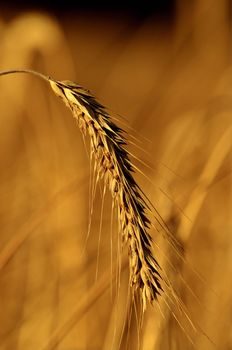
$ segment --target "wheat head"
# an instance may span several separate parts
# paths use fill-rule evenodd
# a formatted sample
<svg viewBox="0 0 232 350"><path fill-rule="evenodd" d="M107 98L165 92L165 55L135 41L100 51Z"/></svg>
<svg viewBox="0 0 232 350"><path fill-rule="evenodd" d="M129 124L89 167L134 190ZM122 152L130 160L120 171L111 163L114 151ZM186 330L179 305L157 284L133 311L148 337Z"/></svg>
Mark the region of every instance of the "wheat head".
<svg viewBox="0 0 232 350"><path fill-rule="evenodd" d="M130 277L130 284L133 293L137 290L140 292L143 311L145 310L148 302L152 304L160 294L162 290L161 282L160 267L154 256L152 246L152 239L148 231L151 225L150 219L148 217L148 205L145 197L141 189L135 180L133 174L135 169L130 159L129 154L126 148L126 132L117 126L112 120L104 107L91 95L89 91L74 83L69 81L58 81L34 71L28 70L13 70L9 71L0 72L0 75L15 73L29 73L34 74L48 81L55 94L61 98L68 108L72 111L73 117L77 120L80 130L85 136L88 135L90 139L91 156L94 160L97 173L97 179L101 179L110 190L114 204L117 209L119 226L121 230L123 243L127 245L128 250Z"/></svg>

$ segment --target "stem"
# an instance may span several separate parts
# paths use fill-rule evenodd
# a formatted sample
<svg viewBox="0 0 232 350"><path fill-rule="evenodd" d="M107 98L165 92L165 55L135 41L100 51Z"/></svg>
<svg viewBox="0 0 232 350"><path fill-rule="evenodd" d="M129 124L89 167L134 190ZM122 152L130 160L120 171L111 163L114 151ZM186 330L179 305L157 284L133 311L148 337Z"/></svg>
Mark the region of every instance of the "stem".
<svg viewBox="0 0 232 350"><path fill-rule="evenodd" d="M9 74L20 73L27 73L35 75L39 77L44 80L49 81L50 79L50 77L42 74L33 70L27 69L14 69L16 70L12 70L0 71L0 76Z"/></svg>

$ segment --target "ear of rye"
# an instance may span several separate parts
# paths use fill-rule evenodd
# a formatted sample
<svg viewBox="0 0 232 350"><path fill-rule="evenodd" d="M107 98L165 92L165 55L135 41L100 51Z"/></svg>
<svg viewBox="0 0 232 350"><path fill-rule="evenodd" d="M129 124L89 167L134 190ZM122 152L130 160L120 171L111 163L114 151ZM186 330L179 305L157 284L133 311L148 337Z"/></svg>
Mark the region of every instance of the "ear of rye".
<svg viewBox="0 0 232 350"><path fill-rule="evenodd" d="M123 242L127 243L129 260L130 278L130 283L133 293L138 289L140 293L143 307L145 311L147 302L151 303L156 300L162 289L160 271L160 267L153 254L152 247L152 239L148 232L151 223L147 215L148 210L146 201L140 188L133 177L134 168L126 148L125 132L113 122L103 106L86 90L72 82L68 81L58 81L48 78L52 89L72 111L73 116L77 119L80 130L85 136L87 133L90 138L91 151L94 156L94 160L98 171L98 177L102 179L111 192L112 198L118 210L118 219L122 235Z"/></svg>

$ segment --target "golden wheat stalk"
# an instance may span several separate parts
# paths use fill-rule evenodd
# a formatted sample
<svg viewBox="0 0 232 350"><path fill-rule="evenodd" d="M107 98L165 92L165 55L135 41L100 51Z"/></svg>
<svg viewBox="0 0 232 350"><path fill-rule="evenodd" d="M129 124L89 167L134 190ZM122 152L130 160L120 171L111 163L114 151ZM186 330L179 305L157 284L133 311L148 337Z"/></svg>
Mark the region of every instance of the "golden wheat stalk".
<svg viewBox="0 0 232 350"><path fill-rule="evenodd" d="M84 135L88 134L90 138L91 153L95 162L95 167L97 171L97 178L102 179L111 192L113 200L118 212L118 219L122 235L122 240L128 245L128 250L130 273L130 283L133 293L137 290L140 291L143 309L144 311L148 302L152 303L156 299L162 290L161 284L160 267L153 254L152 247L152 240L150 234L148 233L151 223L148 217L148 205L144 195L141 189L136 182L133 175L135 169L130 159L128 151L126 149L126 133L113 122L106 110L88 91L74 83L69 81L57 81L40 73L30 70L10 70L0 72L1 75L16 73L28 73L33 74L49 82L52 89L63 101L71 110L74 117L78 122L80 130Z"/></svg>

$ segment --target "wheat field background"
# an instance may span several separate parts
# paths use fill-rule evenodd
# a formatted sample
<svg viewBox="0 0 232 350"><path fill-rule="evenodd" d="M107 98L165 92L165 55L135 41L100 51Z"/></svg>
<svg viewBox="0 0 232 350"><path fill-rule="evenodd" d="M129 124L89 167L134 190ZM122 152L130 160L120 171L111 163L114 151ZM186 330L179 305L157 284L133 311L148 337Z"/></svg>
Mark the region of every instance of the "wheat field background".
<svg viewBox="0 0 232 350"><path fill-rule="evenodd" d="M138 147L132 147L134 154L149 165L137 164L147 177L136 175L137 180L164 220L169 224L176 239L182 245L184 260L178 257L160 232L151 232L157 257L185 305L191 320L199 329L196 333L178 310L178 303L172 307L178 315L178 321L164 303L147 309L140 332L134 308L128 318L128 270L126 254L122 255L122 267L119 286L112 273L112 263L118 259L117 238L117 226L111 215L111 198L107 195L102 202L101 191L97 191L92 214L89 208L91 197L89 192L90 172L89 159L79 130L71 114L53 94L45 83L34 77L21 75L0 77L0 228L0 350L12 350L139 349L143 350L232 349L232 285L231 152L232 134L231 111L231 68L230 45L231 37L229 0L188 3L181 1L177 2L174 19L170 22L151 17L143 21L136 21L128 15L88 12L60 15L36 11L14 12L2 9L0 13L0 70L15 68L31 68L56 78L73 80L87 88L114 113L122 116L129 132L135 136ZM91 216L91 227L88 240L87 233Z"/></svg>

